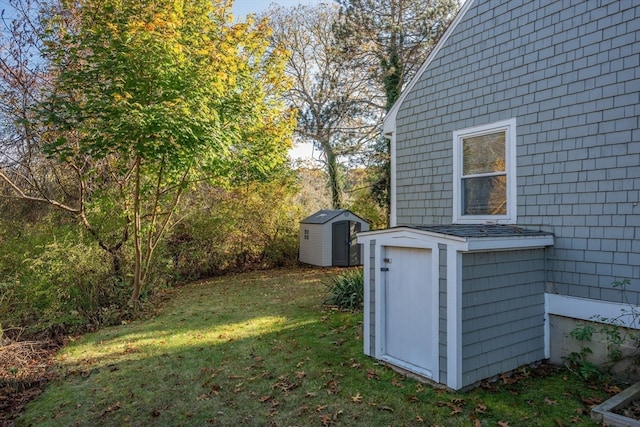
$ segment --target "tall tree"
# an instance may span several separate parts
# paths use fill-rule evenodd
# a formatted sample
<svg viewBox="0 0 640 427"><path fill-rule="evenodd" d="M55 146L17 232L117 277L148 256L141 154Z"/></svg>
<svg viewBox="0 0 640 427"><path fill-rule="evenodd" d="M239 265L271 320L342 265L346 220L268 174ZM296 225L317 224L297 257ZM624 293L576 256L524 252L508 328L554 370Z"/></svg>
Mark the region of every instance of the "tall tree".
<svg viewBox="0 0 640 427"><path fill-rule="evenodd" d="M336 0L340 5L341 18L336 26L336 36L341 42L343 51L358 60L358 66L364 76L384 94L384 108L387 112L398 98L405 85L415 74L443 33L459 8L459 0ZM387 140L380 138L377 147L377 166L379 170L379 177L374 187L374 197L388 208L389 198L389 149Z"/></svg>
<svg viewBox="0 0 640 427"><path fill-rule="evenodd" d="M286 98L298 112L297 137L304 141L310 141L320 150L322 162L327 173L333 208L341 208L343 204L343 187L344 163L357 163L361 161L370 142L376 125L382 115L378 106L381 100L376 98L378 93L368 80L362 78L351 55L341 49L337 42L333 28L339 16L337 6L328 4L320 4L316 6L299 6L291 8L271 8L268 12L268 17L273 28L272 42L289 52L286 71L293 81L293 87L286 94Z"/></svg>
<svg viewBox="0 0 640 427"><path fill-rule="evenodd" d="M131 303L135 303L143 290L157 245L173 222L180 199L195 181L207 179L222 185L248 179L263 179L285 163L293 122L279 95L287 88L280 51L268 49L268 27L248 22L231 25L230 1L221 0L62 0L58 4L49 3L43 23L43 57L52 77L52 85L38 105L36 119L30 125L44 129L42 147L48 158L65 165L75 174L75 190L66 203L59 202L42 193L28 194L22 190L20 175L6 168L0 176L19 197L52 203L75 214L106 250L116 253L129 238L133 244L134 260Z"/></svg>

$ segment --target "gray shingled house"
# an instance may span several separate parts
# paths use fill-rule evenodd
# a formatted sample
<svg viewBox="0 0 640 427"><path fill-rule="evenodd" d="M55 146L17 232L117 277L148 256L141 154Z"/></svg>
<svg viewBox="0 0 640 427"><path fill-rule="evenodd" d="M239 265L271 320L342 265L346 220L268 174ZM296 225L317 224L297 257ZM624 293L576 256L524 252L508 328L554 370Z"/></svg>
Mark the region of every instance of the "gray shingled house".
<svg viewBox="0 0 640 427"><path fill-rule="evenodd" d="M300 222L299 243L299 260L308 264L325 267L331 266L344 267L362 265L361 256L361 244L357 243L356 236L358 232L369 230L369 223L352 212L345 209L332 210L324 209L318 211L304 219Z"/></svg>
<svg viewBox="0 0 640 427"><path fill-rule="evenodd" d="M559 362L568 349L568 333L579 322L596 316L617 317L625 306L622 292L611 283L630 278L625 295L631 305L640 303L640 1L614 1L468 0L385 119L384 130L391 143L391 229L360 233L357 240L364 245L365 279L364 353L404 370L457 389L543 359ZM631 318L621 318L627 326L638 328Z"/></svg>

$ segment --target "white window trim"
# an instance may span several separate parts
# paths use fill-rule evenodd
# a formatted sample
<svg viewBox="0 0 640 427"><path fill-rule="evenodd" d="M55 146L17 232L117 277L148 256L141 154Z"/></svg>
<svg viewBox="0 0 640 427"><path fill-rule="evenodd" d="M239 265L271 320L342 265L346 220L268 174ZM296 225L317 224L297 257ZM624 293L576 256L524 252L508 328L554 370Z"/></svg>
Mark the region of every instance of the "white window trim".
<svg viewBox="0 0 640 427"><path fill-rule="evenodd" d="M517 220L517 194L516 171L516 118L465 129L453 132L453 207L452 224L483 224L488 223L515 224ZM507 184L507 215L461 215L462 191L462 140L469 137L498 132L499 131L506 131L505 144L506 154L505 152Z"/></svg>

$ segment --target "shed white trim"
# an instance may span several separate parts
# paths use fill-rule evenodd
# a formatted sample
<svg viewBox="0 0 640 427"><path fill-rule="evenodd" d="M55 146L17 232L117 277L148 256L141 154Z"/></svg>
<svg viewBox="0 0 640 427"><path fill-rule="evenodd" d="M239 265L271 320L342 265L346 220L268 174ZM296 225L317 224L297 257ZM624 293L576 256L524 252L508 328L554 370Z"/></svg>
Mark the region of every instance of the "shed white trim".
<svg viewBox="0 0 640 427"><path fill-rule="evenodd" d="M385 247L393 247L427 249L431 250L431 259L432 267L430 280L437 285L431 287L431 299L429 309L431 313L439 313L439 307L439 252L438 243L433 240L406 230L394 233L387 233L383 232L358 233L358 242L364 244L365 252L370 254L370 241L375 237L375 265L374 269L376 289L376 295L383 296L386 292L386 273L382 270ZM428 371L395 359L391 363L400 367L408 369L438 382L440 370L439 361L439 323L436 317L431 324L430 335L432 339L430 356L432 364ZM374 356L381 360L389 360L386 354L385 341L386 332L385 328L386 307L384 298L376 297L375 302L375 343ZM365 309L364 324L363 330L365 354L369 354L371 329L370 331L371 320L367 309ZM370 271L365 268L365 308L369 307L370 301L369 295L370 289ZM371 259L365 254L367 260Z"/></svg>
<svg viewBox="0 0 640 427"><path fill-rule="evenodd" d="M461 389L462 385L462 303L462 252L458 250L448 250L447 253L447 386L455 390Z"/></svg>
<svg viewBox="0 0 640 427"><path fill-rule="evenodd" d="M528 235L504 237L505 236L487 237L463 237L443 234L415 228L401 226L395 228L358 233L358 243L370 242L373 238L380 242L381 239L398 242L398 239L403 239L423 241L435 241L439 243L450 245L455 245L456 249L463 252L495 250L500 250L534 248L552 246L554 241L552 235L548 234L537 236Z"/></svg>
<svg viewBox="0 0 640 427"><path fill-rule="evenodd" d="M546 293L545 298L546 310L548 314L563 316L588 321L599 322L594 316L609 319L617 319L620 325L626 327L640 330L640 319L632 315L632 311L640 312L640 307L635 305L582 298L556 294Z"/></svg>

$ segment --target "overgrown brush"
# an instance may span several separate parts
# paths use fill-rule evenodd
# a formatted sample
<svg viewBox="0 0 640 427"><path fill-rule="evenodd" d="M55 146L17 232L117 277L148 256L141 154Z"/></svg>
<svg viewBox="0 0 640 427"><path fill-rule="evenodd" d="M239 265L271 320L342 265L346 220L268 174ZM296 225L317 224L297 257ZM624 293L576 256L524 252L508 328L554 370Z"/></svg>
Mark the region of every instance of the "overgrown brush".
<svg viewBox="0 0 640 427"><path fill-rule="evenodd" d="M342 274L332 277L327 285L331 296L323 302L324 304L334 306L344 310L360 310L363 308L364 296L364 277L362 268L357 268L346 271Z"/></svg>
<svg viewBox="0 0 640 427"><path fill-rule="evenodd" d="M13 233L5 233L0 245L0 322L5 333L12 334L26 332L27 336L39 335L52 336L71 333L104 325L119 323L129 291L119 278L114 276L110 260L104 251L90 241L76 227L54 226L29 226L21 223L21 229Z"/></svg>
<svg viewBox="0 0 640 427"><path fill-rule="evenodd" d="M189 202L189 207L185 209L183 218L167 237L165 251L167 275L171 277L175 283L184 283L190 281L219 275L224 273L296 265L298 250L298 224L301 214L296 206L289 203L292 191L287 184L271 184L258 184L226 191L206 186L199 189Z"/></svg>

